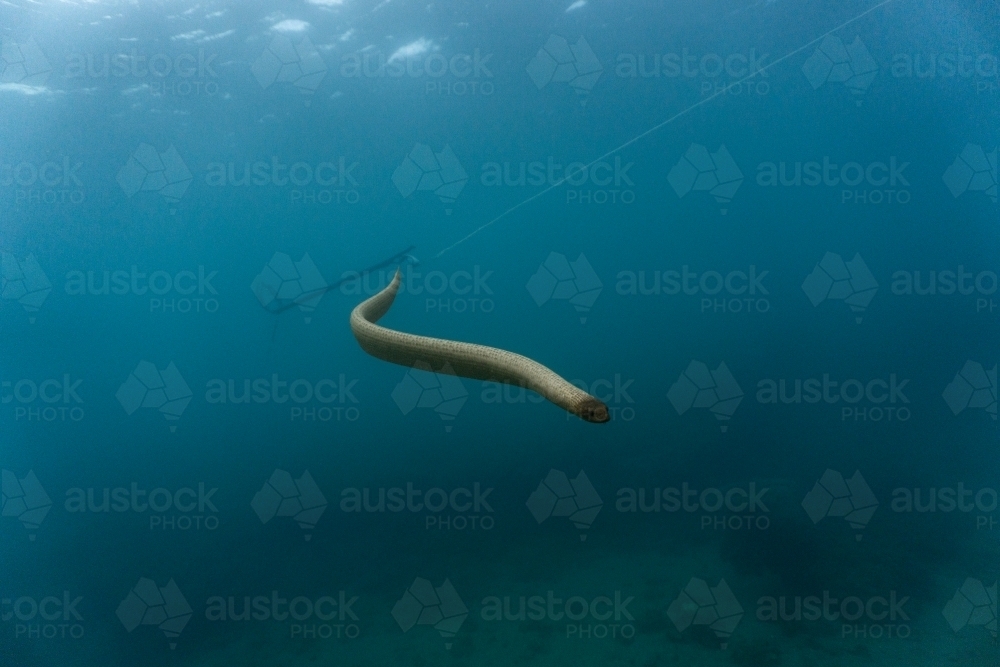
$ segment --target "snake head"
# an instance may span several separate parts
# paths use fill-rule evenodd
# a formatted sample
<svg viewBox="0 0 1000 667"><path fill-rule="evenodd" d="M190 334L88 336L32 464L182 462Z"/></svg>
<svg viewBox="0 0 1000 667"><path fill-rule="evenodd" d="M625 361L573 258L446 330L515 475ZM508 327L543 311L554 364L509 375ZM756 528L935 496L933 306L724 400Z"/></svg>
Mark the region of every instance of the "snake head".
<svg viewBox="0 0 1000 667"><path fill-rule="evenodd" d="M594 423L604 423L610 421L610 415L607 406L599 400L591 397L581 405L578 414L580 418L586 421Z"/></svg>

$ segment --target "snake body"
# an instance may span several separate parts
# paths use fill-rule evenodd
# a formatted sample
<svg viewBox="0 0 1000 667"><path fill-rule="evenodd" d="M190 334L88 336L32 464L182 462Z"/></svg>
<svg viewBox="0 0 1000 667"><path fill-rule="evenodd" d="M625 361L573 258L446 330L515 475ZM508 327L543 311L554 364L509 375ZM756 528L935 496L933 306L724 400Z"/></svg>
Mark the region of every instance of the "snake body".
<svg viewBox="0 0 1000 667"><path fill-rule="evenodd" d="M381 360L410 367L427 364L438 372L447 372L461 377L527 387L569 412L586 421L597 423L607 422L610 418L607 406L598 399L575 386L542 364L521 355L493 347L403 333L380 326L375 323L386 314L395 300L401 282L402 272L398 269L391 283L378 293L358 305L351 313L350 323L353 334L364 351Z"/></svg>

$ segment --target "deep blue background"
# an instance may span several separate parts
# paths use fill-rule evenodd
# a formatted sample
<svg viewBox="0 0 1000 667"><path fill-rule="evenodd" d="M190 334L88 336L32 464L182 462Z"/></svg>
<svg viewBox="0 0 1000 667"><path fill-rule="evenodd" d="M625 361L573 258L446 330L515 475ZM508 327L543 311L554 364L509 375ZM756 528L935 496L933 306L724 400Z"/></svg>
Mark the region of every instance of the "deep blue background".
<svg viewBox="0 0 1000 667"><path fill-rule="evenodd" d="M0 522L2 615L18 597L78 596L85 636L78 640L18 637L17 621L0 615L0 663L7 665L187 664L430 663L722 664L993 663L996 643L982 627L949 629L941 610L969 576L991 586L998 578L995 512L903 514L890 509L896 488L997 487L996 415L972 407L953 416L941 394L967 361L997 365L998 294L905 296L891 291L895 271L983 271L998 272L998 205L980 191L953 196L941 177L968 143L993 152L1000 138L1000 76L893 77L896 54L986 53L996 64L998 14L989 4L890 2L831 34L847 45L859 36L879 69L861 96L831 80L814 89L801 69L821 37L873 6L862 2L587 3L583 7L347 0L342 4L9 4L0 10L3 48L34 41L52 72L29 84L0 72L0 165L80 163L74 203L29 201L66 188L1 184L0 251L20 261L33 254L53 288L37 314L4 295L0 381L80 378L83 420L28 420L16 399L0 405L0 466L20 479L33 470L53 505L39 528L28 532L13 515ZM568 419L551 404L484 404L481 382L464 381L469 398L451 423L424 407L404 415L390 395L407 370L365 356L348 331L347 316L362 297L345 289L326 293L308 323L297 308L276 316L260 306L249 286L276 252L310 256L328 281L381 260L413 243L420 274L487 271L491 312L439 312L418 295L402 294L384 323L403 330L497 346L531 356L571 379L631 382L611 424L596 426ZM635 636L627 640L570 640L561 622L489 623L479 615L483 598L550 591L569 596L632 594ZM357 596L359 639L302 641L282 623L211 623L203 613L208 597L270 594ZM839 596L909 595L909 639L842 638L838 622L767 624L754 618L760 596L821 594L826 589ZM767 530L702 530L700 514L622 514L614 508L618 488L681 486L769 487ZM208 381L268 377L355 380L357 420L290 421L288 405L212 405L204 398ZM339 508L343 488L473 487L491 487L492 530L425 529L426 513L349 514ZM511 212L542 187L487 187L480 179L486 163L589 162L610 152L629 167L633 203L575 204L563 183ZM149 530L150 513L71 513L65 507L67 489L129 487L215 487L216 530ZM216 272L217 313L154 313L144 295L68 295L67 273L127 269ZM756 400L759 380L907 378L907 420L844 420L841 405L768 405ZM681 270L766 272L767 312L702 313L700 296L625 296L616 292L619 272ZM840 187L763 187L756 182L760 163L824 160L840 163L906 162L907 203L842 203ZM211 165L272 160L355 163L357 204L294 203L290 187L214 187L205 181ZM340 64L354 53L390 55L421 39L428 55L489 54L489 95L427 92L428 77L344 78ZM710 99L702 86L731 85L733 77L626 78L615 75L619 57L682 52L766 54L765 64L802 49L747 83ZM431 628L400 632L389 611L415 577L452 581L471 612L449 651ZM746 613L725 651L704 626L678 632L666 610L692 577L727 581ZM140 577L177 582L194 613L173 649L153 626L126 633L114 612ZM278 517L262 525L249 503L275 469L310 473L330 504L306 542L294 521ZM565 517L536 523L524 503L550 469L586 474L605 503L583 541ZM880 504L859 542L844 520L830 516L813 526L800 503L826 469L863 476ZM692 360L729 367L745 395L725 431L705 408L677 414L666 393ZM812 306L800 285L827 252L864 259L879 287L861 322L838 300ZM140 361L176 365L194 394L179 420L168 422L152 408L126 415L114 394ZM179 76L72 77L68 62L133 51L145 55L206 55L214 73L190 78L201 86L188 95ZM536 305L525 285L551 253L588 260L604 287L585 320L562 299ZM678 196L666 177L692 144L728 149L745 180L723 208L705 191ZM421 190L404 198L391 175L417 143L453 150L469 178L454 204ZM588 43L604 71L586 95L556 81L537 89L525 69L551 34ZM179 202L149 191L127 196L115 177L141 143L175 148L193 177ZM276 36L313 42L328 71L310 95L280 81L262 87L250 67ZM438 258L436 254L498 216L496 222ZM623 148L617 147L682 112L676 119Z"/></svg>

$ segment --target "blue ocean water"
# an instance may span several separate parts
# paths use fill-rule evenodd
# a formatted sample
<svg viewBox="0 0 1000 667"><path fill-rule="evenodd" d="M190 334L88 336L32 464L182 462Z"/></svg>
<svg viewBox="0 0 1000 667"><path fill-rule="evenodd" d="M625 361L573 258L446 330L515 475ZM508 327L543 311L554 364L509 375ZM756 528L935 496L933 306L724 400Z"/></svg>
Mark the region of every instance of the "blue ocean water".
<svg viewBox="0 0 1000 667"><path fill-rule="evenodd" d="M997 7L989 3L736 1L684 2L409 3L404 0L313 0L302 2L9 2L0 5L0 318L0 467L2 471L0 664L19 667L84 665L711 665L997 665L997 376L1000 84ZM347 325L352 308L385 286L399 265L404 287L382 324L403 331L500 347L534 358L609 405L610 423L587 424L527 390L385 363L362 352Z"/></svg>

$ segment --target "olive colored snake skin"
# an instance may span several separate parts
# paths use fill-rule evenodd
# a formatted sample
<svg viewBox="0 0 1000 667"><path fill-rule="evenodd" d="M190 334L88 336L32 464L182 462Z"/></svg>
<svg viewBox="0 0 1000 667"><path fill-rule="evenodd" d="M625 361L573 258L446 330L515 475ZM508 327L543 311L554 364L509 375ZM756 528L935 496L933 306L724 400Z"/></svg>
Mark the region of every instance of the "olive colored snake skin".
<svg viewBox="0 0 1000 667"><path fill-rule="evenodd" d="M450 372L455 375L472 379L497 382L526 387L587 422L602 423L610 420L609 411L604 403L570 383L548 368L524 356L492 347L402 333L379 326L375 323L388 312L398 292L402 274L398 269L392 282L383 290L358 305L351 313L350 324L353 333L363 350L374 357L390 362L411 367L420 362L428 364L438 372Z"/></svg>

